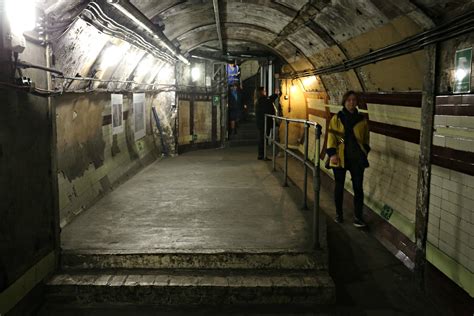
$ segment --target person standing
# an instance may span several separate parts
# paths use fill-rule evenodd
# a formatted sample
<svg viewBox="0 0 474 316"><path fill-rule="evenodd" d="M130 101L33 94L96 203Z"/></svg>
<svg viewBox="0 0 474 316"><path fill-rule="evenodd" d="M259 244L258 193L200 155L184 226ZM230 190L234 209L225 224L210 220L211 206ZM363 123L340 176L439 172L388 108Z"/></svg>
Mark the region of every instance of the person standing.
<svg viewBox="0 0 474 316"><path fill-rule="evenodd" d="M273 115L275 114L275 110L272 102L268 98L264 87L259 87L257 91L258 93L258 97L255 108L257 129L258 129L258 159L262 161L265 157L264 158L265 135L269 135L268 134L271 128L272 120L267 118L267 130L265 130L265 114Z"/></svg>
<svg viewBox="0 0 474 316"><path fill-rule="evenodd" d="M229 135L229 139L233 136L237 134L237 122L240 120L242 109L241 95L240 88L236 83L230 88L229 95Z"/></svg>
<svg viewBox="0 0 474 316"><path fill-rule="evenodd" d="M349 91L344 94L342 103L343 109L333 116L330 122L328 130L328 138L327 153L329 157L329 167L333 169L335 180L335 189L334 196L336 208L336 216L335 221L338 223L343 223L343 197L346 172L349 171L351 175L354 194L354 226L361 228L365 227L366 225L363 219L363 211L364 199L363 186L364 170L369 167L367 156L370 150L369 141L369 132L368 123L364 116L357 111L358 101L357 94L353 91Z"/></svg>

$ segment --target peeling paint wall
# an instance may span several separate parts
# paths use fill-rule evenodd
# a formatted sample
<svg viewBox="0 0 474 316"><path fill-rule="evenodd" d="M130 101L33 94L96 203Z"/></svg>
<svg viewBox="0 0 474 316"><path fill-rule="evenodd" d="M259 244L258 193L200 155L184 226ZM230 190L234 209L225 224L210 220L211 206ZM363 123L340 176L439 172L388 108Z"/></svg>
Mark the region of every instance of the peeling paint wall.
<svg viewBox="0 0 474 316"><path fill-rule="evenodd" d="M96 93L80 94L70 93L54 99L57 113L58 176L60 199L60 211L61 227L69 222L78 214L89 207L103 195L153 161L164 152L160 141L163 136L166 149L171 155L175 153L174 121L173 116L174 92L154 93L146 93L146 136L138 140L134 139L133 113L132 106L132 93L124 93L124 132L117 135L112 135L111 114L111 93ZM152 114L152 106L157 109L164 136L160 135L154 118Z"/></svg>

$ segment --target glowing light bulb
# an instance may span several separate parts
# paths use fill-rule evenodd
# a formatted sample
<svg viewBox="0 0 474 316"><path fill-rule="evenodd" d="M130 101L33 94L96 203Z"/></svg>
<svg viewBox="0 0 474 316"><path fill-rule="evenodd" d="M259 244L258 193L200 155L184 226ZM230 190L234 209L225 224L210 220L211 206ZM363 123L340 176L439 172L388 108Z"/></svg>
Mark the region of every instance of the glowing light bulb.
<svg viewBox="0 0 474 316"><path fill-rule="evenodd" d="M200 78L201 74L201 72L199 68L197 67L193 67L191 71L191 75L192 81L196 81Z"/></svg>
<svg viewBox="0 0 474 316"><path fill-rule="evenodd" d="M18 34L22 34L27 31L33 30L36 26L36 7L35 0L25 0L21 1L15 0L6 0L5 4L6 14L8 19L10 23L10 28L12 33Z"/></svg>

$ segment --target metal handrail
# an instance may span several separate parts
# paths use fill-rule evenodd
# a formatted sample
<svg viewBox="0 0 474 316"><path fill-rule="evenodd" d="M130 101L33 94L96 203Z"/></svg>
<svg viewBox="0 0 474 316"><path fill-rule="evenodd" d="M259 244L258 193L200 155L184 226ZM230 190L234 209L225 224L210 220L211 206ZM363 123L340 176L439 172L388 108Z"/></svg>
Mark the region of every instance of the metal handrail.
<svg viewBox="0 0 474 316"><path fill-rule="evenodd" d="M266 114L264 124L264 139L265 143L264 148L264 158L267 159L267 141L272 140L272 157L273 171L276 171L276 146L284 151L284 181L283 186L288 187L288 156L290 155L303 164L304 168L303 208L308 209L307 202L308 168L313 172L313 195L314 199L313 208L313 227L312 231L313 239L313 247L316 249L320 247L320 224L319 220L320 214L320 187L321 183L320 174L320 157L321 139L322 127L317 123L311 121L300 119L293 119ZM304 156L302 157L289 149L288 139L289 123L295 123L304 124ZM315 130L315 147L314 162L308 159L309 130L312 126ZM285 143L277 142L276 132L276 123L277 119L281 122L285 122ZM271 137L267 135L267 121L268 117L272 119L273 132Z"/></svg>

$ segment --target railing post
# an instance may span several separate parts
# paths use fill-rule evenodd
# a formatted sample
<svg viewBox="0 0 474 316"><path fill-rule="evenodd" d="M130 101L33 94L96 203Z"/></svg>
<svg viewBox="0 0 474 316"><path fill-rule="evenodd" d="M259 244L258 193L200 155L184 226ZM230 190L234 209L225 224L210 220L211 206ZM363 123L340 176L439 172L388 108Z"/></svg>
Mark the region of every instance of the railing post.
<svg viewBox="0 0 474 316"><path fill-rule="evenodd" d="M313 184L314 197L313 210L313 234L314 248L316 249L320 247L320 185L320 148L321 130L321 126L318 124L315 129L315 150L314 161Z"/></svg>
<svg viewBox="0 0 474 316"><path fill-rule="evenodd" d="M302 208L306 210L308 209L307 202L307 195L308 177L307 173L308 169L307 163L308 159L309 133L309 125L306 121L304 124L304 187L303 191L304 195L303 200L303 204Z"/></svg>
<svg viewBox="0 0 474 316"><path fill-rule="evenodd" d="M285 146L284 161L285 159L284 166L284 182L283 186L287 187L288 185L288 145L289 125L289 121L287 120L285 120Z"/></svg>
<svg viewBox="0 0 474 316"><path fill-rule="evenodd" d="M273 134L272 151L272 157L273 167L273 171L276 171L276 118L277 117L273 116L273 127L272 125L273 130Z"/></svg>
<svg viewBox="0 0 474 316"><path fill-rule="evenodd" d="M267 142L268 138L267 131L267 118L268 118L267 114L265 114L264 119L264 160L267 160Z"/></svg>

